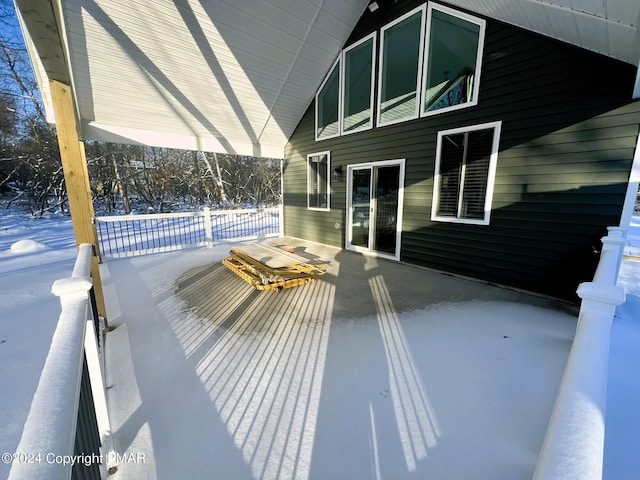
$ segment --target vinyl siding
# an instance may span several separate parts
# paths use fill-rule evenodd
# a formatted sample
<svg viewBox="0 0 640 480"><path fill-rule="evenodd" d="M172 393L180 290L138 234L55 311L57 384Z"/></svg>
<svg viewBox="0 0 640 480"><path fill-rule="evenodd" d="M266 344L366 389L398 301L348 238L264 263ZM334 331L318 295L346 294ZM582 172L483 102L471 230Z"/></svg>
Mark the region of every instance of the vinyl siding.
<svg viewBox="0 0 640 480"><path fill-rule="evenodd" d="M404 158L406 163L401 261L574 300L578 283L592 279L605 226L618 224L640 124L640 102L630 101L636 68L632 66L488 19L478 106L468 108L318 142L314 141L314 104L310 106L290 140L285 152L284 191L286 234L344 247L347 164ZM502 126L490 226L435 222L430 220L437 131L501 120ZM331 211L315 212L306 210L306 154L330 150L332 168L343 165L343 179L331 181ZM365 15L347 43L351 43L422 3L402 2L388 8L385 21Z"/></svg>

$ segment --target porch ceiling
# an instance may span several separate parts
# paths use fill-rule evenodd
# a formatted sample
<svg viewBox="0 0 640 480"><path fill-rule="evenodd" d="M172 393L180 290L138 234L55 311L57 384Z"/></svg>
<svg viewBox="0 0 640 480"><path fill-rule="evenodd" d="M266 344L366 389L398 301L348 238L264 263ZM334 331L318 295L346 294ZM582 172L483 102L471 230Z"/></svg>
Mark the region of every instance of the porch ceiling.
<svg viewBox="0 0 640 480"><path fill-rule="evenodd" d="M447 3L529 30L638 66L640 56L640 34L638 28L640 21L640 3L636 0L447 0Z"/></svg>
<svg viewBox="0 0 640 480"><path fill-rule="evenodd" d="M286 0L257 2L214 0L128 0L15 0L50 122L55 122L48 85L51 79L71 83L74 90L82 137L87 139L274 157L283 157L284 146L369 1L365 0ZM638 30L640 3L635 0L569 0L565 2L533 0L448 0L454 5L637 65L640 54ZM378 0L381 8L392 0Z"/></svg>
<svg viewBox="0 0 640 480"><path fill-rule="evenodd" d="M100 0L15 0L22 18L50 120L54 122L47 82L66 68L75 94L83 138L89 139L234 153L259 156L282 157L285 144L313 97L317 88L367 5L367 0L286 0L269 2L208 0L130 0L126 1ZM57 57L51 53L52 30L59 31L60 47Z"/></svg>

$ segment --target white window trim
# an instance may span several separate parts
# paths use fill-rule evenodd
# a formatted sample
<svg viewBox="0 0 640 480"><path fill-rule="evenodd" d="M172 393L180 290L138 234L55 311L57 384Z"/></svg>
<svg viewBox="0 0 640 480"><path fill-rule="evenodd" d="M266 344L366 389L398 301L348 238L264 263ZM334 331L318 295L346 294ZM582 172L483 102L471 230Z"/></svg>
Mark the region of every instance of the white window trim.
<svg viewBox="0 0 640 480"><path fill-rule="evenodd" d="M307 186L306 190L307 202L307 209L317 211L330 211L330 189L331 167L331 160L330 151L324 151L312 153L307 155ZM320 156L325 154L327 158L327 176L326 180L327 202L327 207L324 208L320 207L312 207L309 202L310 192L310 177L311 173L310 162L310 157Z"/></svg>
<svg viewBox="0 0 640 480"><path fill-rule="evenodd" d="M432 208L431 215L431 221L483 225L489 225L497 164L502 122L497 121L477 125L446 130L438 132L437 140L435 166ZM456 134L488 129L494 129L494 134L492 148L492 152L490 157L484 207L484 219L468 219L439 216L437 214L440 197L440 161L442 142L442 138L446 135Z"/></svg>
<svg viewBox="0 0 640 480"><path fill-rule="evenodd" d="M375 66L377 32L376 31L353 44L343 50L340 57L341 62L340 77L340 90L339 113L339 127L340 135L347 135L372 129L374 125L374 121L373 114L374 110L375 88L375 80L376 64ZM370 96L369 107L370 111L369 116L369 126L347 131L344 131L344 108L346 91L346 87L345 83L346 79L346 62L345 58L347 53L351 50L372 39L371 61Z"/></svg>
<svg viewBox="0 0 640 480"><path fill-rule="evenodd" d="M315 106L314 110L315 112L314 133L315 141L325 140L327 139L339 137L341 134L341 120L342 86L342 61L341 63L342 55L341 53L333 64L319 88L315 96ZM330 77L336 67L339 68L339 78L338 105L338 125L339 123L338 133L319 137L318 134L318 97L324 88Z"/></svg>
<svg viewBox="0 0 640 480"><path fill-rule="evenodd" d="M423 82L421 78L424 70L423 63L424 59L425 27L426 17L425 12L427 4L423 4L382 27L380 35L379 58L377 91L378 89L377 101L377 105L376 125L380 127L397 124L418 118L421 110L421 101L422 97L421 90ZM421 26L418 65L416 84L416 107L415 112L412 116L385 122L381 120L382 109L381 105L382 99L382 83L383 69L384 35L386 31L401 22L419 12L421 12Z"/></svg>
<svg viewBox="0 0 640 480"><path fill-rule="evenodd" d="M425 117L475 106L478 102L484 44L486 25L486 21L482 19L448 7L429 2L427 9L426 31L424 36L425 42L422 69L422 79L420 93L420 116ZM433 10L437 10L444 13L451 15L475 24L480 26L479 35L478 50L476 60L472 101L457 105L440 109L429 111L425 111L424 104L424 99L426 88L429 48L432 14Z"/></svg>

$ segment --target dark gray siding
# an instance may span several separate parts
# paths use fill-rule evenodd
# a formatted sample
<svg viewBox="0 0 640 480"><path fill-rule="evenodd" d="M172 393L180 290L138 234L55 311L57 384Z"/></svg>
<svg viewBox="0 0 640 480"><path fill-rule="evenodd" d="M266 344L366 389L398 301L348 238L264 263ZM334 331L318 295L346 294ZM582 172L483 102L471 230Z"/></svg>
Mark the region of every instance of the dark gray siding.
<svg viewBox="0 0 640 480"><path fill-rule="evenodd" d="M405 194L401 260L407 262L574 300L578 282L592 279L601 238L609 225L618 225L640 123L640 102L631 102L635 67L488 19L478 106L319 142L314 142L314 112L312 103L294 133L285 152L284 180L285 234L344 247L346 178L331 183L331 212L315 212L306 210L306 154L330 150L332 166L401 158L406 158ZM499 120L503 121L490 226L432 222L430 218L437 131ZM423 2L401 2L387 9L385 20L366 18L355 30L349 44Z"/></svg>

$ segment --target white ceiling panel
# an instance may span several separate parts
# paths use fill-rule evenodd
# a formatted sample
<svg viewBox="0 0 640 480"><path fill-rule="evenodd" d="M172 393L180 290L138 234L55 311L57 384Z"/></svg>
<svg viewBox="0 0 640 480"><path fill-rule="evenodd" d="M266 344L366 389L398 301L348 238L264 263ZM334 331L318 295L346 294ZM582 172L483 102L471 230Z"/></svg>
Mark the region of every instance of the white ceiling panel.
<svg viewBox="0 0 640 480"><path fill-rule="evenodd" d="M619 22L623 24L630 24L637 27L640 22L640 12L638 12L638 0L608 0L606 3L607 18L615 22ZM633 19L634 11L636 16Z"/></svg>
<svg viewBox="0 0 640 480"><path fill-rule="evenodd" d="M134 0L118 2L111 0L62 0L71 68L79 109L85 130L106 139L110 134L134 142L149 142L153 132L157 131L156 145L179 140L180 145L211 146L232 153L263 155L266 151L281 157L287 140L313 97L315 91L367 4L367 0L327 1L284 0L280 2L216 0Z"/></svg>
<svg viewBox="0 0 640 480"><path fill-rule="evenodd" d="M523 28L609 56L637 66L640 58L640 38L638 34L638 23L640 19L640 0L447 0L447 3Z"/></svg>
<svg viewBox="0 0 640 480"><path fill-rule="evenodd" d="M254 155L283 157L285 144L357 22L371 0L16 0L19 10L30 14L33 39L40 39L38 46L26 35L47 108L51 114L47 75L71 78L85 138ZM445 3L638 65L640 54L638 23L640 19L640 0L446 0ZM61 7L63 22L43 21L26 11L38 10L44 3L51 12ZM46 46L58 37L62 38L56 50ZM395 0L377 0L382 4ZM45 57L37 57L39 50Z"/></svg>

